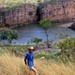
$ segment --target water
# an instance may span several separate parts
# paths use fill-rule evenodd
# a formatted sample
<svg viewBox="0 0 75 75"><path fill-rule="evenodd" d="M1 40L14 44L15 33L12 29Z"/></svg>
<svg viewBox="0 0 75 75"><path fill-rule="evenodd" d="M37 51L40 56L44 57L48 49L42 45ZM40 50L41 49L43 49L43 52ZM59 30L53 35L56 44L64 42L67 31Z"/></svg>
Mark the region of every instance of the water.
<svg viewBox="0 0 75 75"><path fill-rule="evenodd" d="M43 29L39 27L40 26L35 24L33 25L28 25L20 27L15 28L18 32L19 36L20 37L16 40L11 41L14 43L12 44L26 44L31 41L31 39L35 37L40 38L44 41L46 41L46 36ZM58 40L59 40L61 35L63 34L65 37L66 35L71 37L75 37L75 31L68 28L61 27L58 25L53 25L48 31L49 39L50 41L55 40L53 41Z"/></svg>

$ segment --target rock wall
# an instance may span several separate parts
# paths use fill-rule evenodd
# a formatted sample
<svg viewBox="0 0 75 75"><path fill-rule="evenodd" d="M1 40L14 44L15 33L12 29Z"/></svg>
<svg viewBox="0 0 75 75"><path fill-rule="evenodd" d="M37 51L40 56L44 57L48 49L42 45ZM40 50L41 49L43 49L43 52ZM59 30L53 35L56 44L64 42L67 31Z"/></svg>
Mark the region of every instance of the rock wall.
<svg viewBox="0 0 75 75"><path fill-rule="evenodd" d="M35 23L42 19L47 19L54 22L61 21L71 21L75 20L75 1L74 0L71 0L63 2L63 4L61 3L52 4L48 3L43 3L38 6L38 7L34 5L30 4L23 4L14 8L13 8L9 10L2 11L2 12L0 10L0 23L3 23L7 26L14 27L19 26L24 24L28 24ZM3 15L2 13L3 11L4 13Z"/></svg>
<svg viewBox="0 0 75 75"><path fill-rule="evenodd" d="M3 23L4 21L4 17L3 19L4 15L4 11L3 8L0 8L0 25L5 23Z"/></svg>
<svg viewBox="0 0 75 75"><path fill-rule="evenodd" d="M33 5L29 4L24 4L26 5L21 5L17 7L10 10L6 11L5 16L5 20L6 20L5 24L8 26L13 26L26 24L33 23L37 21L36 10L37 12L37 7Z"/></svg>
<svg viewBox="0 0 75 75"><path fill-rule="evenodd" d="M1 12L0 14L0 24L4 23L3 22L3 17Z"/></svg>
<svg viewBox="0 0 75 75"><path fill-rule="evenodd" d="M75 19L75 1L71 0L73 1L70 0L70 1L63 2L63 4L61 3L52 4L46 3L41 4L40 7L41 9L40 10L41 14L40 12L41 18L42 19L47 19L51 21L55 21L53 22L58 21L64 21L64 20L68 21L66 20L71 21Z"/></svg>

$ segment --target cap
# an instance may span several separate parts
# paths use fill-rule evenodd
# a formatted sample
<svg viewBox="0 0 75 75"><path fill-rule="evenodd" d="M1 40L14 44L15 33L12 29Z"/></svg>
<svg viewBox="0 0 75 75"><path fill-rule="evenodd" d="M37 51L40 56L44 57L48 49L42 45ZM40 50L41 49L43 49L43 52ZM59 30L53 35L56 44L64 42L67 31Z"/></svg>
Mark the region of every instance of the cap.
<svg viewBox="0 0 75 75"><path fill-rule="evenodd" d="M27 49L29 50L34 50L34 47L32 46Z"/></svg>

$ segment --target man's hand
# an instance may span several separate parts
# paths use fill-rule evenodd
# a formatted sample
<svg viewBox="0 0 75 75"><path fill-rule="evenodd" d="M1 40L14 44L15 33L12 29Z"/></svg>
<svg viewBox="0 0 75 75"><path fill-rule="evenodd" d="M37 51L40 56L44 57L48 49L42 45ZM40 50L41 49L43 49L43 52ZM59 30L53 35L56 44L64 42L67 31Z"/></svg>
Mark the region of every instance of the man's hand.
<svg viewBox="0 0 75 75"><path fill-rule="evenodd" d="M28 63L26 59L25 60L25 65L28 65Z"/></svg>
<svg viewBox="0 0 75 75"><path fill-rule="evenodd" d="M25 62L25 65L27 65L27 62Z"/></svg>

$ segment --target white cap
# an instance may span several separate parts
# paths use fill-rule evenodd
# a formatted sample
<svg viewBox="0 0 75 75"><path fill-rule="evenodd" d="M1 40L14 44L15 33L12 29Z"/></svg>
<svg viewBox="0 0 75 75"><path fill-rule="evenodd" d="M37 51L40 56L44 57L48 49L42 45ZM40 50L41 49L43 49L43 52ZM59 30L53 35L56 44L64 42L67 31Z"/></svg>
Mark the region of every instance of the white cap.
<svg viewBox="0 0 75 75"><path fill-rule="evenodd" d="M35 48L32 46L29 48L33 50Z"/></svg>
<svg viewBox="0 0 75 75"><path fill-rule="evenodd" d="M27 49L31 50L34 50L34 47L32 46Z"/></svg>

